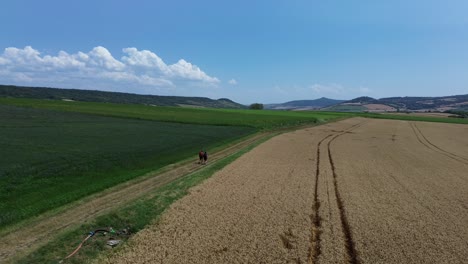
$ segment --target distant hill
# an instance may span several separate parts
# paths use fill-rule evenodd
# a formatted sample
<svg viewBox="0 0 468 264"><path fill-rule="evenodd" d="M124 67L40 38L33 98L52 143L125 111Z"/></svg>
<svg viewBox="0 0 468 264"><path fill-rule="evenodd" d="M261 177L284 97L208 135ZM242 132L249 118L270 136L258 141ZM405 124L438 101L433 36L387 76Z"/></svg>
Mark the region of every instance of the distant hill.
<svg viewBox="0 0 468 264"><path fill-rule="evenodd" d="M378 99L376 99L371 97L365 96L361 96L363 97L358 97L354 99L345 102L348 103L352 103L369 104L378 103Z"/></svg>
<svg viewBox="0 0 468 264"><path fill-rule="evenodd" d="M126 93L100 91L90 90L68 89L33 87L28 87L5 85L0 85L0 97L29 98L59 100L68 100L90 102L126 103L127 104L139 104L163 106L178 106L199 107L222 108L230 108L239 109L246 108L246 106L225 98L215 100L203 97L162 96L152 95L142 95Z"/></svg>
<svg viewBox="0 0 468 264"><path fill-rule="evenodd" d="M458 95L439 97L393 97L377 99L369 97L359 97L339 104L328 108L325 110L338 111L358 111L381 112L409 111L422 112L427 112L464 111L468 111L468 94L466 95Z"/></svg>
<svg viewBox="0 0 468 264"><path fill-rule="evenodd" d="M280 110L278 109L291 110L304 110L321 109L330 106L342 103L345 100L337 100L323 97L318 99L312 100L297 100L279 104L266 104L265 107L267 109L273 109Z"/></svg>
<svg viewBox="0 0 468 264"><path fill-rule="evenodd" d="M468 94L464 95L459 95L439 97L395 97L385 98L379 99L380 102L386 104L391 105L402 110L416 110L420 111L429 110L435 110L442 111L460 109L464 109L468 110Z"/></svg>

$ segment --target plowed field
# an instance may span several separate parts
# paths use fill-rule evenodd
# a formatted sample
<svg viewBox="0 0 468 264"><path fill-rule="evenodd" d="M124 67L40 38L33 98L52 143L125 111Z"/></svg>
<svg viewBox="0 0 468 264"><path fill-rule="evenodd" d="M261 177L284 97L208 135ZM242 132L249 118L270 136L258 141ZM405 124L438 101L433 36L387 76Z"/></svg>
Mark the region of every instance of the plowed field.
<svg viewBox="0 0 468 264"><path fill-rule="evenodd" d="M119 263L467 263L468 252L468 126L460 125L354 118L335 123L283 134L264 143L243 156L191 191L188 195L174 204L163 216L159 222L135 235L127 246L113 255L98 262Z"/></svg>

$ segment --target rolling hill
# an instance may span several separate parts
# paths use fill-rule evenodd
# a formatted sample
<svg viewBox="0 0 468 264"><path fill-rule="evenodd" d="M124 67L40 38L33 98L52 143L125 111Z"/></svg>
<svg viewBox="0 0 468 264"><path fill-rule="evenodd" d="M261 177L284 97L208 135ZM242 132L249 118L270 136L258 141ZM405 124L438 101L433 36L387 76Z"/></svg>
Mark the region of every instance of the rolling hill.
<svg viewBox="0 0 468 264"><path fill-rule="evenodd" d="M243 109L248 107L225 98L215 100L203 97L162 96L152 95L142 95L126 93L100 91L92 90L65 89L36 87L29 87L6 85L0 85L0 97L26 98L60 100L73 101L96 102L118 103L135 104L141 104L157 106L177 106L200 107Z"/></svg>
<svg viewBox="0 0 468 264"><path fill-rule="evenodd" d="M468 111L468 94L466 95L458 95L438 97L392 97L377 99L369 97L360 97L326 108L326 110L337 111L358 111L381 112L395 112L399 111L422 112L434 112L457 111Z"/></svg>
<svg viewBox="0 0 468 264"><path fill-rule="evenodd" d="M345 101L343 100L337 100L323 97L318 99L312 100L300 100L290 101L285 103L275 104L269 104L265 105L266 110L267 109L284 110L315 110L324 108L330 106L339 104Z"/></svg>

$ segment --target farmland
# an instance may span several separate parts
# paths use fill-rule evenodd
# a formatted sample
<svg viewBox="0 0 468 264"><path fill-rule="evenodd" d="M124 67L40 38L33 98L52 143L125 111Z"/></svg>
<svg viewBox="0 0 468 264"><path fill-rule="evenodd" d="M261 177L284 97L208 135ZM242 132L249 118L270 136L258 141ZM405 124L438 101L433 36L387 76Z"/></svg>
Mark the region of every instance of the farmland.
<svg viewBox="0 0 468 264"><path fill-rule="evenodd" d="M137 234L125 248L109 257L102 257L98 262L117 263L178 263L182 262L201 263L446 263L464 263L468 257L468 207L468 177L468 143L466 138L468 126L464 125L355 118L280 135L262 144L226 167L200 185L192 189L189 195L176 202L163 216L159 222Z"/></svg>
<svg viewBox="0 0 468 264"><path fill-rule="evenodd" d="M0 105L0 117L2 121L0 133L0 198L0 226L4 227L10 224L65 204L84 196L104 189L169 164L191 156L202 148L212 148L227 141L236 139L255 132L255 128L227 126L209 126L169 123L99 116L65 112Z"/></svg>
<svg viewBox="0 0 468 264"><path fill-rule="evenodd" d="M41 109L48 109L62 111L75 112L89 114L95 114L106 116L121 117L156 121L182 123L210 125L241 126L253 127L260 130L271 129L317 123L336 118L350 116L346 113L326 112L302 112L241 110L223 109L199 108L165 107L125 104L98 103L80 102L71 102L52 100L24 99L0 98L0 104L4 104Z"/></svg>
<svg viewBox="0 0 468 264"><path fill-rule="evenodd" d="M467 221L465 188L468 183L463 173L468 165L466 125L420 122L412 120L465 123L464 119L348 113L267 111L184 108L24 99L0 98L1 129L0 134L1 155L0 172L2 236L0 260L30 255L20 263L42 262L52 259L58 260L73 249L82 233L96 225L131 223L135 231L144 229L134 237L126 249L99 261L136 261L135 256L145 255L140 261L195 262L290 262L335 263L415 262L430 258L455 263L467 253L461 249L466 236L462 223ZM293 127L302 129L275 137L244 155L198 187L188 190L190 194L175 204L156 225L143 229L174 201L182 197L188 189L210 176L184 176L201 168L190 160L201 147L214 150L210 159L215 164L275 133L287 131ZM388 251L383 250L383 240L388 237L399 242ZM83 250L94 257L103 245L92 244ZM312 127L323 122L359 115L378 119L354 118ZM393 220L396 226L411 223L412 229L394 233ZM436 225L442 226L443 214L449 221L442 230L434 230ZM435 256L432 252L438 247L448 251ZM79 263L87 255L79 255L73 263ZM142 251L145 247L155 249L149 254ZM61 238L57 238L61 231L70 230ZM90 224L78 228L84 221ZM24 253L19 248L29 248ZM407 121L390 120L400 118Z"/></svg>
<svg viewBox="0 0 468 264"><path fill-rule="evenodd" d="M61 232L109 211L125 204L154 188L155 190L190 171L198 170L199 166L188 163L167 176L159 171L169 170L181 162L189 160L202 148L214 151L210 160L215 161L220 157L229 155L255 141L244 140L246 136L251 136L258 131L270 131L279 128L318 123L344 117L344 114L326 113L292 113L267 111L263 112L230 110L200 109L95 103L66 102L43 100L0 98L0 111L1 119L0 142L1 148L0 175L1 201L0 208L2 240L1 259L12 257L21 248L27 247L32 250L54 238L52 231ZM228 146L241 139L246 143L228 151L222 151ZM113 195L104 196L99 193L113 193L115 185L124 198ZM25 234L22 242L17 239L21 232ZM132 180L143 177L138 186ZM95 195L101 197L101 210ZM128 183L123 188L119 183ZM148 183L145 178L151 177Z"/></svg>

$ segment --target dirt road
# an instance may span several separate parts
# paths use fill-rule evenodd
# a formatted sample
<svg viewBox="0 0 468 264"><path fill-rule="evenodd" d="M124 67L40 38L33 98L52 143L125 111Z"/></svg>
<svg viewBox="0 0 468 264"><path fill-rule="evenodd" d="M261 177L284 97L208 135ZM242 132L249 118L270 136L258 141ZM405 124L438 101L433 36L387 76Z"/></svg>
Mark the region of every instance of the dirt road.
<svg viewBox="0 0 468 264"><path fill-rule="evenodd" d="M144 178L144 180L138 179L128 182L105 191L92 197L87 198L73 205L69 208L59 213L43 215L33 220L26 226L4 232L0 234L0 263L5 263L10 262L33 251L60 234L64 229L79 225L97 216L105 214L114 209L140 197L173 180L188 174L200 168L200 165L195 162L190 161L179 164L175 164L167 168L165 172L154 174ZM248 139L209 156L211 163L230 155L268 136L268 133L262 133ZM193 160L197 159L195 152Z"/></svg>
<svg viewBox="0 0 468 264"><path fill-rule="evenodd" d="M468 257L468 169L465 126L356 118L280 135L262 144L237 160L197 187L192 189L190 194L177 202L164 214L160 222L135 235L127 246L112 256L97 261L111 263L464 263Z"/></svg>

